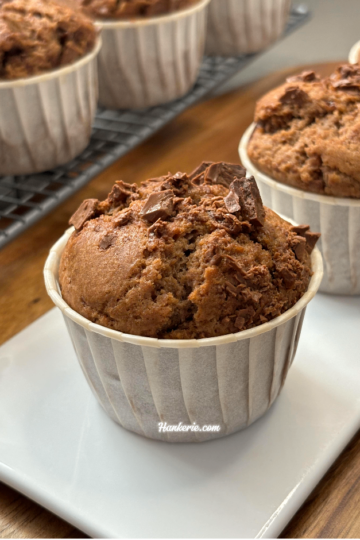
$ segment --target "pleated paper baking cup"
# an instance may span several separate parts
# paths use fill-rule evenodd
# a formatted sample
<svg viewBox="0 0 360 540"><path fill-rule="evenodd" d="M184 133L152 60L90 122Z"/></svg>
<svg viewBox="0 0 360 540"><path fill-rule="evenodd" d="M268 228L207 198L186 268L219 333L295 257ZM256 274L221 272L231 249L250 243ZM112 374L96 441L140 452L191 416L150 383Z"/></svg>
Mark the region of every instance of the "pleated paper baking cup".
<svg viewBox="0 0 360 540"><path fill-rule="evenodd" d="M98 59L99 79L99 101L102 106L112 109L140 109L165 103L176 99L187 93L196 81L204 51L206 26L206 15L208 0L202 0L191 8L159 17L132 21L96 21L102 33L103 46Z"/></svg>
<svg viewBox="0 0 360 540"><path fill-rule="evenodd" d="M322 233L318 245L323 257L324 267L324 277L320 287L320 291L333 294L355 295L360 294L360 199L339 198L311 193L291 187L275 180L258 170L256 166L250 161L247 151L248 142L255 127L253 123L243 135L239 148L240 160L249 173L254 176L259 187L264 204L275 211L299 223L309 224L312 231Z"/></svg>
<svg viewBox="0 0 360 540"><path fill-rule="evenodd" d="M360 59L360 41L358 41L358 42L354 44L350 51L349 56L349 63L354 64L359 63Z"/></svg>
<svg viewBox="0 0 360 540"><path fill-rule="evenodd" d="M99 39L93 51L73 64L38 76L11 81L0 82L0 175L15 175L39 173L69 162L84 150L90 141L91 128L97 106L98 86L96 57L101 47L101 40Z"/></svg>
<svg viewBox="0 0 360 540"><path fill-rule="evenodd" d="M212 0L208 12L208 26L206 42L206 54L212 55L227 56L254 53L264 49L279 38L285 29L290 9L291 0Z"/></svg>
<svg viewBox="0 0 360 540"><path fill-rule="evenodd" d="M307 304L317 292L322 276L322 258L317 248L312 253L313 274L307 292L292 308L274 320L252 329L215 338L192 340L161 340L125 334L90 322L69 307L61 297L58 281L58 270L62 252L73 229L69 229L51 250L44 269L44 275L47 292L57 307L61 309L79 361L90 388L108 415L124 428L150 438L171 442L198 442L229 435L250 425L267 411L279 394L295 355ZM164 426L197 426L202 431L159 431L161 422ZM218 426L219 431L203 431L204 426Z"/></svg>

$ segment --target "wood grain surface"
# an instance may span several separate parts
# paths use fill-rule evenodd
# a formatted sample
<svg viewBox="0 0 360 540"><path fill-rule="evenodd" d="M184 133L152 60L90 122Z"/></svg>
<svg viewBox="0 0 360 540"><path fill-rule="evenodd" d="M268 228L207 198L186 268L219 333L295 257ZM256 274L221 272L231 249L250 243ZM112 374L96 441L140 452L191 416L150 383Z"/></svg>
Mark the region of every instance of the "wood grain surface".
<svg viewBox="0 0 360 540"><path fill-rule="evenodd" d="M283 82L285 77L304 68L300 67L269 75L259 81L242 87L232 92L201 103L183 114L142 145L117 162L71 198L0 251L0 318L1 328L0 343L7 340L53 307L44 287L42 273L44 263L50 248L66 229L69 218L84 198L104 199L115 181L121 179L130 183L171 172L183 171L189 172L203 160L239 162L237 147L242 134L252 120L256 101L261 95ZM284 531L281 537L298 538L360 538L360 437L359 433L318 486ZM0 538L61 538L86 537L82 533L10 488L0 483ZM336 64L323 64L310 67L323 74L329 74Z"/></svg>

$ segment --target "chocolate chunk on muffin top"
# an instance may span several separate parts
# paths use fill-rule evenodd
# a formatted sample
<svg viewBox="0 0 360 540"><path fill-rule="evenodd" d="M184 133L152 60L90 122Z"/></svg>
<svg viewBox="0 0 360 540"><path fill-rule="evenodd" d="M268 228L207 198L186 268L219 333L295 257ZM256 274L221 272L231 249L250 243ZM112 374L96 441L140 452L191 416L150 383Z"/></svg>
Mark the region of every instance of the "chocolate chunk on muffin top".
<svg viewBox="0 0 360 540"><path fill-rule="evenodd" d="M201 0L76 0L77 4L81 6L84 12L90 16L97 19L127 19L153 17L181 10L189 7L199 2Z"/></svg>
<svg viewBox="0 0 360 540"><path fill-rule="evenodd" d="M144 181L140 186L117 181L105 202L91 199L84 202L69 221L76 229L68 241L61 259L59 278L63 299L76 311L93 322L126 333L157 338L186 339L212 337L241 331L269 321L292 307L306 291L312 274L310 256L319 235L312 233L306 225L294 227L263 206L255 179L245 177L246 170L239 165L205 162L190 174L178 173Z"/></svg>
<svg viewBox="0 0 360 540"><path fill-rule="evenodd" d="M255 115L256 126L248 146L248 154L251 160L260 170L276 180L307 191L341 197L360 198L360 155L358 150L360 142L360 66L347 64L339 67L330 77L321 78L312 71L306 71L299 75L288 79L286 83L267 94L257 104Z"/></svg>
<svg viewBox="0 0 360 540"><path fill-rule="evenodd" d="M0 80L10 80L38 75L46 72L72 63L84 56L94 48L97 37L97 32L94 25L79 9L75 9L67 2L48 0L0 0Z"/></svg>

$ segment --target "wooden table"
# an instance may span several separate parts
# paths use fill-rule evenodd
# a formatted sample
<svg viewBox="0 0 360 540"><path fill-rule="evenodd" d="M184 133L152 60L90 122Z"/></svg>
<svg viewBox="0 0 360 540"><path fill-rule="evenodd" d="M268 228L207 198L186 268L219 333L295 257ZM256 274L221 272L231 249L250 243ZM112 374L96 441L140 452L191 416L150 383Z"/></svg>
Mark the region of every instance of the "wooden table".
<svg viewBox="0 0 360 540"><path fill-rule="evenodd" d="M0 314L1 328L0 343L7 340L53 307L43 284L42 269L50 247L62 235L70 216L83 199L96 197L101 200L105 198L115 180L120 179L130 183L176 171L190 171L203 160L239 162L237 148L241 136L253 117L255 102L261 95L282 82L286 76L298 72L297 68L272 74L255 83L244 86L235 91L207 101L184 113L156 135L116 163L46 217L0 251ZM360 434L359 432L284 531L282 537L305 538L353 538L360 537ZM5 485L0 484L0 538L86 537L84 534ZM329 74L336 64L323 64L310 67L322 74Z"/></svg>

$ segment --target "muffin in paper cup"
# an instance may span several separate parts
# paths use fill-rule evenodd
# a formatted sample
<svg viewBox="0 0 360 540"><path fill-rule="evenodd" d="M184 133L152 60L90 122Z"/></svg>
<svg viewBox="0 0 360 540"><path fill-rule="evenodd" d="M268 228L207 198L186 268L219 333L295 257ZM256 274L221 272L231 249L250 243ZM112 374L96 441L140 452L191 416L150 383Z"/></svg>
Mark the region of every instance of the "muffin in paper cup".
<svg viewBox="0 0 360 540"><path fill-rule="evenodd" d="M311 256L313 274L306 292L293 307L278 317L260 326L237 333L214 338L182 340L157 339L125 334L91 322L70 308L61 296L58 278L60 257L74 228L70 228L52 248L44 268L44 275L47 292L57 307L61 310L82 370L91 389L106 413L116 422L126 429L147 437L168 442L201 442L228 435L247 427L263 415L271 406L279 395L296 352L307 304L316 294L322 278L322 258L316 247ZM199 426L200 431L159 431L159 423L169 426ZM205 426L219 426L219 431L201 431Z"/></svg>
<svg viewBox="0 0 360 540"><path fill-rule="evenodd" d="M201 0L192 7L161 16L129 21L123 20L99 20L95 23L101 30L103 46L98 59L99 81L99 101L101 106L112 109L139 109L162 104L178 99L189 91L196 81L204 51L205 41L207 6L210 0Z"/></svg>
<svg viewBox="0 0 360 540"><path fill-rule="evenodd" d="M205 51L208 55L231 56L254 53L264 49L278 39L284 30L287 22L291 4L290 0L212 0L208 13L208 25Z"/></svg>
<svg viewBox="0 0 360 540"><path fill-rule="evenodd" d="M354 64L359 63L360 61L360 41L359 41L355 43L351 49L349 55L349 63Z"/></svg>
<svg viewBox="0 0 360 540"><path fill-rule="evenodd" d="M97 106L98 88L96 57L101 47L101 41L99 38L93 51L73 64L44 74L24 79L0 82L0 175L23 175L42 172L67 163L73 159L85 149L90 139L91 129Z"/></svg>
<svg viewBox="0 0 360 540"><path fill-rule="evenodd" d="M252 124L246 131L241 140L239 148L240 159L250 174L254 175L258 184L264 204L278 213L299 223L308 223L312 230L320 231L321 235L318 246L323 257L324 267L324 276L319 291L333 294L356 295L360 293L360 199L340 198L303 191L277 181L258 170L249 158L247 151L248 143L256 124Z"/></svg>

